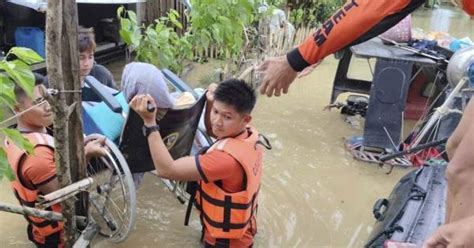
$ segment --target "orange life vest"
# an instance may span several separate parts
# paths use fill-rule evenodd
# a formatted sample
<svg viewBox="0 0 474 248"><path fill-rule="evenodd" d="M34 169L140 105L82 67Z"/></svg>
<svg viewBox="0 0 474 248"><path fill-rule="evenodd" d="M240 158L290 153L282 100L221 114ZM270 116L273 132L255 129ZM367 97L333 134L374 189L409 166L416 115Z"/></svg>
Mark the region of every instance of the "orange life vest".
<svg viewBox="0 0 474 248"><path fill-rule="evenodd" d="M198 183L198 189L196 193L195 200L197 207L200 211L202 223L204 228L209 231L210 235L215 238L230 239L237 239L241 238L250 226L252 218L256 214L257 206L257 196L259 191L262 172L263 147L259 145L259 133L254 129L249 127L247 131L235 138L228 138L217 141L207 152L211 151L215 149L223 151L232 156L242 167L245 173L244 184L244 190L239 192L231 193L225 191L214 182L205 183L202 179Z"/></svg>
<svg viewBox="0 0 474 248"><path fill-rule="evenodd" d="M15 174L16 179L10 183L16 197L19 201L21 205L34 208L37 202L37 198L40 193L38 189L30 188L33 186L26 186L24 182L22 182L21 164L22 158L26 155L25 151L17 147L13 142L6 140L5 142L7 155L9 164ZM63 229L63 222L51 221L36 217L25 215L25 217L32 227L32 235L33 241L44 245L47 237L60 231ZM54 150L53 137L49 135L40 133L30 133L22 135L28 139L35 149L38 146L47 146ZM48 208L45 210L60 212L60 204L56 204Z"/></svg>

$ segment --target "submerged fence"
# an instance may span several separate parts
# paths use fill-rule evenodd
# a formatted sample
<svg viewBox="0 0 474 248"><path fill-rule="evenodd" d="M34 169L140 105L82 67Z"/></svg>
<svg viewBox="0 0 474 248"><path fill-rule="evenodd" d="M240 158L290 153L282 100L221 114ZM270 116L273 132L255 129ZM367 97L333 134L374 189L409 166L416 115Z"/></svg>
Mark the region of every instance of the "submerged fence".
<svg viewBox="0 0 474 248"><path fill-rule="evenodd" d="M260 46L258 47L253 47L256 52L262 54L257 54L257 57L265 56L266 57L270 57L279 56L287 53L287 52L300 44L308 37L314 32L315 28L306 27L302 27L297 29L293 34L289 34L282 29L282 30L273 33L267 32L262 33L258 33L257 42L252 42L252 37L247 37L247 42L253 44L248 44L244 46L243 50L252 48L252 46ZM194 55L197 57L203 57L208 58L217 59L222 57L221 49L214 45L210 45L201 52L196 50Z"/></svg>

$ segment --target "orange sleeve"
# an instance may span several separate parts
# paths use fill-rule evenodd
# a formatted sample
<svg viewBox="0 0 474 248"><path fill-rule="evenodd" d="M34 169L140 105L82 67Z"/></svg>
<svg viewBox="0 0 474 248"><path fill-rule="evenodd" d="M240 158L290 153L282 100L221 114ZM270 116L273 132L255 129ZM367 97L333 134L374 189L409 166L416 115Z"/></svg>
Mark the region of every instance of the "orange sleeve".
<svg viewBox="0 0 474 248"><path fill-rule="evenodd" d="M54 156L54 152L51 148L44 146L37 146L34 150L34 155L28 155L24 160L22 166L22 170L24 179L31 183L32 185L36 187L46 183L57 177L56 176L56 170Z"/></svg>
<svg viewBox="0 0 474 248"><path fill-rule="evenodd" d="M226 179L234 175L234 172L240 172L241 168L240 164L230 155L222 151L216 150L212 151L202 155L198 155L196 162L200 174L204 182L208 182Z"/></svg>
<svg viewBox="0 0 474 248"><path fill-rule="evenodd" d="M406 16L426 1L424 0L349 0L327 20L309 37L295 49L291 51L287 54L287 58L290 65L295 71L300 71L309 66L318 62L327 56L348 46L357 44L370 39L382 33L399 22Z"/></svg>

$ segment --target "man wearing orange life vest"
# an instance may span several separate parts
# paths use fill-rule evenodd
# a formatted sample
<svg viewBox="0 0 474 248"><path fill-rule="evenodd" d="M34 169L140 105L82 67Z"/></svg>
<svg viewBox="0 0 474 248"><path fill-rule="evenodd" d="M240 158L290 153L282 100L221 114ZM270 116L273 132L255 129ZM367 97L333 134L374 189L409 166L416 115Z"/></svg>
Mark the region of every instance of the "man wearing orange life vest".
<svg viewBox="0 0 474 248"><path fill-rule="evenodd" d="M295 49L281 57L267 59L258 68L264 76L260 90L261 94L280 96L287 93L290 85L294 80L299 72L310 66L315 65L328 55L347 47L357 44L377 36L396 24L407 15L423 4L426 0L348 0L345 5L338 10L313 34ZM448 190L446 206L446 224L440 227L427 242L426 247L457 247L461 245L468 247L474 246L474 234L469 226L474 226L474 171L474 160L472 149L474 142L474 119L474 101L470 101L457 128L449 139L447 145L447 152L451 160L446 171L446 177L448 184ZM474 14L474 0L455 0L456 4L461 8L472 18Z"/></svg>
<svg viewBox="0 0 474 248"><path fill-rule="evenodd" d="M148 140L153 161L159 176L170 179L186 181L198 181L198 188L194 199L197 207L200 211L200 215L205 243L205 247L251 247L257 230L255 213L257 208L257 201L262 171L262 162L263 150L258 139L259 135L255 129L248 125L252 118L250 114L256 102L256 97L253 89L241 80L233 79L222 82L217 88L211 86L207 92L206 125L209 133L218 139L206 152L199 155L180 158L176 160L172 158L162 140L156 120L156 109L153 113L146 110L149 102L156 107L152 97L148 95L137 95L130 101L130 107L138 113L144 121L144 134Z"/></svg>
<svg viewBox="0 0 474 248"><path fill-rule="evenodd" d="M53 115L49 104L41 94L47 89L42 85L43 81L42 75L36 74L36 80L32 99L28 97L23 89L17 86L15 90L16 99L17 103L14 110L19 115L17 118L17 129L34 145L34 154L29 155L23 150L19 148L12 142L8 140L5 141L7 155L9 164L15 174L16 178L11 184L14 193L21 205L29 207L35 207L38 195L45 195L58 189L54 156L54 148L53 137L48 134L48 128L52 123ZM27 230L28 238L38 247L63 247L63 240L62 235L63 223L35 217L25 216L29 224ZM96 140L87 144L85 148L86 157L99 155L103 155L104 151L101 144L103 140ZM60 212L60 206L57 204L45 210Z"/></svg>

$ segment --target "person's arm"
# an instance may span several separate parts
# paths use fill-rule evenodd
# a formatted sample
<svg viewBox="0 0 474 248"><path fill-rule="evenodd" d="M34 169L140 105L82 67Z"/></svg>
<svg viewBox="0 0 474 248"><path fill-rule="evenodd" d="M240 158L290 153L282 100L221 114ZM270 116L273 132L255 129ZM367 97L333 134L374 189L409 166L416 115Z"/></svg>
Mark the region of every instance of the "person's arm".
<svg viewBox="0 0 474 248"><path fill-rule="evenodd" d="M59 189L59 184L56 175L56 167L54 157L54 152L51 148L44 146L37 146L34 155L29 155L22 161L23 175L27 183L31 183L33 187L35 187L43 194L48 194ZM85 150L86 159L88 160L92 157L105 155L105 149L103 146L106 138L91 141L86 145Z"/></svg>
<svg viewBox="0 0 474 248"><path fill-rule="evenodd" d="M426 241L423 247L424 248L452 247L474 247L474 216L472 216L458 221L440 226Z"/></svg>
<svg viewBox="0 0 474 248"><path fill-rule="evenodd" d="M44 146L37 146L34 151L34 155L28 155L25 159L21 161L22 165L22 173L23 179L27 184L29 183L34 187L38 189L42 194L46 194L50 193L59 189L59 186L56 175L56 167L54 157L54 152L51 148Z"/></svg>
<svg viewBox="0 0 474 248"><path fill-rule="evenodd" d="M159 176L162 177L175 180L191 181L200 180L201 177L196 164L195 158L189 156L174 160L171 156L165 145L159 132L155 131L148 136L148 142L152 159ZM156 125L156 108L154 112L149 112L147 109L147 104L149 101L152 105L156 106L156 105L152 97L148 95L137 95L130 101L130 106L136 113L140 115L144 122L144 126L150 127Z"/></svg>
<svg viewBox="0 0 474 248"><path fill-rule="evenodd" d="M449 138L446 147L447 154L449 159L452 160L457 149L461 141L468 133L469 126L473 123L474 123L474 101L470 101L467 106L462 116L461 120L456 128Z"/></svg>
<svg viewBox="0 0 474 248"><path fill-rule="evenodd" d="M290 85L296 77L298 72L313 64L317 63L329 55L346 47L360 43L376 36L382 33L399 22L406 16L424 3L424 0L401 0L397 1L387 0L351 0L333 14L328 20L300 45L285 56L275 58L271 58L265 61L260 65L259 69L264 75L260 89L261 93L270 96L274 95L279 96L282 91L286 94Z"/></svg>
<svg viewBox="0 0 474 248"><path fill-rule="evenodd" d="M468 124L468 125L463 136L450 161L446 169L445 175L447 183L446 217L445 222L447 223L455 221L474 215L474 208L471 207L474 205L474 180L471 179L474 177L474 153L471 151L474 146L474 122L468 123ZM469 116L470 111L463 114Z"/></svg>
<svg viewBox="0 0 474 248"><path fill-rule="evenodd" d="M207 98L204 120L205 125L207 134L212 137L216 137L217 136L213 133L210 117L211 119L211 113L213 105L214 99L214 92L217 87L217 84L213 83L208 86L206 94L206 98Z"/></svg>

